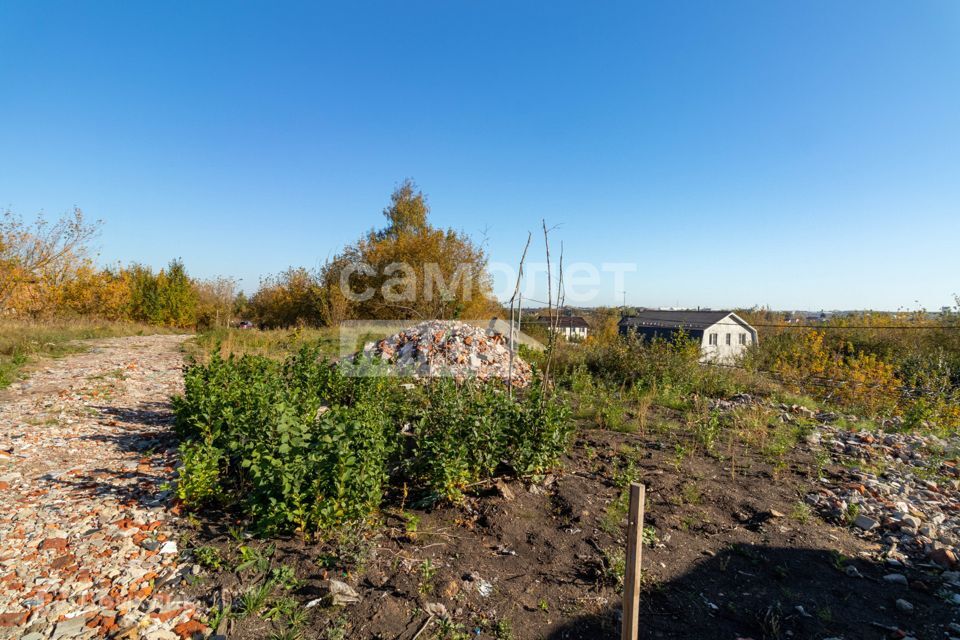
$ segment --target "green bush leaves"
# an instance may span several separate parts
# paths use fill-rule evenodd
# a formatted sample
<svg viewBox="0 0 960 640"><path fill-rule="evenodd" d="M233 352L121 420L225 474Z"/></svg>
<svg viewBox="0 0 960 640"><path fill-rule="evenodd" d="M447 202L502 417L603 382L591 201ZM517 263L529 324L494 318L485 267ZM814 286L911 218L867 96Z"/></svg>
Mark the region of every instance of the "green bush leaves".
<svg viewBox="0 0 960 640"><path fill-rule="evenodd" d="M540 473L556 466L568 445L573 428L566 404L546 394L538 383L517 399L510 399L500 386L438 380L408 390L391 376L346 376L337 366L322 360L317 350L307 346L281 363L257 356L224 359L214 354L208 365L193 365L186 369L184 395L174 399L178 432L182 440L178 495L188 506L216 502L239 508L264 531L298 530L310 533L365 519L382 504L390 486L406 486L429 497L459 500L468 486L503 472L524 475Z"/></svg>

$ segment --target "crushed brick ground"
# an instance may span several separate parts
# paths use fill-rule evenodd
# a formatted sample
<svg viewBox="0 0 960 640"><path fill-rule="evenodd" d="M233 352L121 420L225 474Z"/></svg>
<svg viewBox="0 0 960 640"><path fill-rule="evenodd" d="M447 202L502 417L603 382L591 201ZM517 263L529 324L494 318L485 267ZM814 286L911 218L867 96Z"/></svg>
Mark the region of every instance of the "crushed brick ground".
<svg viewBox="0 0 960 640"><path fill-rule="evenodd" d="M106 637L175 640L203 627L193 622L204 610L177 591L192 570L178 548L178 520L169 489L176 461L168 399L182 385L180 345L186 336L161 335L93 341L90 351L63 359L45 361L26 378L0 393L0 637L30 640Z"/></svg>

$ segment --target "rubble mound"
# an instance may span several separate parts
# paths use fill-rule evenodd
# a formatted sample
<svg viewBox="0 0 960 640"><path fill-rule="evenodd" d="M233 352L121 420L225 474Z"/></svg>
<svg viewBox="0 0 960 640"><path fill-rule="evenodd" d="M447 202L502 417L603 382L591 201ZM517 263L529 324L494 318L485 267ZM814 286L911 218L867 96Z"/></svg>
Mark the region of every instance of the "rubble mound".
<svg viewBox="0 0 960 640"><path fill-rule="evenodd" d="M470 379L484 380L499 379L507 381L510 368L510 353L506 337L501 333L492 329L486 329L458 321L427 321L408 328L392 336L365 345L362 353L365 357L378 359L396 367L398 374L418 378L449 376L459 381ZM517 387L526 387L532 378L530 365L514 354L512 384Z"/></svg>

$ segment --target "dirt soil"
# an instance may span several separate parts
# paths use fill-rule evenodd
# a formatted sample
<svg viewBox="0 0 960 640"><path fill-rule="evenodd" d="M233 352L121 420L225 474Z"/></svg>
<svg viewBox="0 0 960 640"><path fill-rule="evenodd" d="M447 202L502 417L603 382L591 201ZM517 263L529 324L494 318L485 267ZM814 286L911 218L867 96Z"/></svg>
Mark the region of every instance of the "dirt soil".
<svg viewBox="0 0 960 640"><path fill-rule="evenodd" d="M278 540L274 562L293 566L306 582L296 597L308 601L321 595L320 582L330 576L355 586L363 600L342 610L311 609L309 637L412 639L426 625L420 638L509 638L590 639L619 637L619 590L605 559L624 547L624 521L611 528L606 508L622 494L617 482L624 454L636 459L648 492L646 524L654 528L657 538L643 549L642 638L944 638L956 610L937 595L940 571L892 569L878 557L880 547L797 507L815 479L813 454L802 448L790 453L786 466L775 470L757 455L738 459L735 466L703 455L690 455L678 463L673 443L657 438L584 429L561 472L536 485L512 480L503 491L485 487L463 505L419 511L415 534L397 512L385 515L386 526L366 538L358 536L339 548L310 546L296 539ZM229 638L267 638L273 627L269 622L249 618L231 623ZM217 544L228 558L237 544L212 517L203 531L205 544ZM211 579L227 593L242 588L243 579L229 572ZM435 602L443 605L452 622L446 626L426 613ZM893 584L882 579L892 572L906 572L908 585ZM914 607L908 614L897 607L901 598ZM352 559L365 553L367 558L359 564Z"/></svg>
<svg viewBox="0 0 960 640"><path fill-rule="evenodd" d="M625 462L631 458L647 490L648 544L644 546L641 638L941 638L959 634L954 607L940 596L942 572L931 565L891 569L879 556L880 546L847 528L831 525L797 505L817 480L814 454L802 444L775 468L760 454L743 454L733 462L695 453L680 457L670 436L625 434L582 428L562 471L534 483L516 480L480 487L463 505L386 512L381 527L346 533L338 541L313 545L296 536L262 541L243 536L234 517L213 511L176 519L162 484L175 476L169 408L162 398L179 388L171 376L179 363L179 343L170 337L107 340L110 357L95 366L89 353L57 361L25 388L8 391L0 402L0 448L30 457L1 462L6 473L17 467L16 484L0 490L5 512L0 517L0 592L50 572L27 557L47 537L36 532L25 542L11 543L10 523L28 521L49 528L48 518L35 519L33 512L50 508L42 494L57 489L58 509L80 513L103 508L99 501L114 500L107 509L146 509L162 522L163 538L180 542L166 569L196 562L190 549L210 545L224 557L222 571L202 571L195 564L179 594L153 577L145 583L192 607L232 601L237 611L240 594L264 580L255 569L236 571L241 544L270 555L271 567L293 567L299 582L288 593L303 606L321 596L323 581L333 577L354 587L361 602L341 608L319 605L306 608L303 638L425 640L431 638L618 638L620 595L615 567L625 534L615 504L621 494ZM242 640L268 638L284 629L280 622L253 615L224 620L215 632ZM88 417L81 430L51 407L70 401L72 392ZM17 613L18 627L0 627L0 637L23 637L27 627L17 598L11 596L0 613ZM46 466L89 478L71 487L49 476ZM131 494L127 476L96 472L117 467L146 475ZM25 438L35 438L46 433L43 457L20 450ZM38 615L37 638L50 638L57 622ZM84 604L85 621L96 619L107 607L95 601ZM141 373L100 377L133 362L144 368ZM88 529L73 528L64 538L79 545ZM77 566L95 568L100 559L76 556ZM906 575L907 585L882 579L893 572ZM117 628L86 627L111 637ZM121 581L126 564L111 581ZM120 388L104 394L104 384Z"/></svg>

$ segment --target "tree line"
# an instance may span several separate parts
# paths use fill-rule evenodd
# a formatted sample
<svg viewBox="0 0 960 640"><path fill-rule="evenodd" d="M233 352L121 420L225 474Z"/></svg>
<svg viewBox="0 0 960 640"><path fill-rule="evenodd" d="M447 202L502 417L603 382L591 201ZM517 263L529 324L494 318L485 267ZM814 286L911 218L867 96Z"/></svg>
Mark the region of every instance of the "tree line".
<svg viewBox="0 0 960 640"><path fill-rule="evenodd" d="M383 212L387 225L366 232L318 269L293 267L262 279L256 292L248 299L231 277L200 279L190 276L182 260L176 258L159 271L143 264L97 266L90 249L102 222L88 222L79 208L51 223L41 216L29 222L9 211L0 218L0 318L43 319L79 316L171 326L205 328L249 320L264 328L335 325L349 319L485 318L497 314L499 307L492 295L485 251L462 232L435 227L429 223L430 209L425 196L410 179L397 186Z"/></svg>

